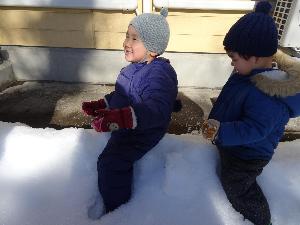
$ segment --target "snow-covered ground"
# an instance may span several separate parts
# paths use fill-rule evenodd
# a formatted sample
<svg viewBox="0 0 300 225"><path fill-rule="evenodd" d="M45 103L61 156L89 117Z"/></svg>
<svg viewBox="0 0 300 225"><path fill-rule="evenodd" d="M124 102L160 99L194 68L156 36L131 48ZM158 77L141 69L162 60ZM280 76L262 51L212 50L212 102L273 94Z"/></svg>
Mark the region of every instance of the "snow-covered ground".
<svg viewBox="0 0 300 225"><path fill-rule="evenodd" d="M215 147L197 135L168 135L151 151L136 164L134 190L131 201L97 221L90 220L87 216L87 209L97 194L97 177L96 166L97 158L109 137L109 133L99 134L92 130L70 128L61 130L47 129L34 129L21 124L16 124L0 122L0 225L88 225L92 224L105 225L229 225L241 225L252 224L248 221L243 221L243 217L232 208L226 197L216 174L218 162L218 155ZM273 225L300 225L300 139L292 142L280 144L271 162L265 169L258 180L269 202L271 210Z"/></svg>

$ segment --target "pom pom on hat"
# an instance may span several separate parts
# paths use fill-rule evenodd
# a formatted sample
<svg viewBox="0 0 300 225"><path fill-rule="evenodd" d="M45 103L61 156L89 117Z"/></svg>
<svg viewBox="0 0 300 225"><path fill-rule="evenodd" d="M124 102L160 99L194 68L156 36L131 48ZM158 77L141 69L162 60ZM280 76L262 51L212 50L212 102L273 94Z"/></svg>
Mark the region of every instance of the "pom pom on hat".
<svg viewBox="0 0 300 225"><path fill-rule="evenodd" d="M139 15L132 19L129 25L132 25L138 33L140 38L144 44L147 50L156 53L160 55L164 52L167 47L169 40L170 35L170 31L168 23L166 19L168 12L168 8L161 8L160 14L148 13L144 13Z"/></svg>
<svg viewBox="0 0 300 225"><path fill-rule="evenodd" d="M160 12L161 15L166 18L168 15L168 9L163 7Z"/></svg>
<svg viewBox="0 0 300 225"><path fill-rule="evenodd" d="M272 6L268 1L260 1L256 4L255 8L255 12L257 13L261 13L268 14L271 12Z"/></svg>
<svg viewBox="0 0 300 225"><path fill-rule="evenodd" d="M276 53L278 46L278 34L276 25L273 18L269 14L272 7L270 3L266 1L262 1L257 3L256 7L254 12L249 13L240 18L230 29L226 35L223 42L225 49L237 52L240 54L244 55L262 57L268 57L273 55Z"/></svg>

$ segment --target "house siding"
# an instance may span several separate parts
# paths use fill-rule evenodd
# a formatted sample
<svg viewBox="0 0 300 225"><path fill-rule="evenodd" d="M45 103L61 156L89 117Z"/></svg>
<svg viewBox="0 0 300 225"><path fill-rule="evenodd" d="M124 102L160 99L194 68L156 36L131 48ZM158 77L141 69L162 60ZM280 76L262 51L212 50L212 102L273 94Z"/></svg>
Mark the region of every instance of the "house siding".
<svg viewBox="0 0 300 225"><path fill-rule="evenodd" d="M129 21L135 16L135 12L131 12L96 10L31 8L9 7L0 7L0 45L11 45L32 46L55 47L86 48L112 50L121 50L125 34ZM170 10L167 19L170 25L171 33L170 40L167 51L182 52L224 53L222 42L225 34L232 24L246 12L234 11L215 11L193 10ZM141 12L141 3L137 11Z"/></svg>

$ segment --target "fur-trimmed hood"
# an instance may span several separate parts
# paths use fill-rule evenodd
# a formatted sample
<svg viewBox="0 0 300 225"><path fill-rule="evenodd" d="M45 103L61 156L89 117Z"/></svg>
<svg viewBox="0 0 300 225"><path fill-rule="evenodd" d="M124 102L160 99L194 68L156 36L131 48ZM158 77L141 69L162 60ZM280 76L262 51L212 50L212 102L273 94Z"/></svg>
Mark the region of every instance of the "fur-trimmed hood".
<svg viewBox="0 0 300 225"><path fill-rule="evenodd" d="M250 79L254 82L257 88L268 95L275 96L279 98L286 104L287 104L291 113L291 117L295 117L300 116L300 60L296 60L278 50L274 58L277 63L279 70L275 70L267 71L257 74Z"/></svg>
<svg viewBox="0 0 300 225"><path fill-rule="evenodd" d="M260 90L267 94L271 96L282 97L292 96L295 95L300 92L300 73L298 74L290 74L280 70L272 70L270 71L266 71L258 74L252 77L252 79L251 79Z"/></svg>

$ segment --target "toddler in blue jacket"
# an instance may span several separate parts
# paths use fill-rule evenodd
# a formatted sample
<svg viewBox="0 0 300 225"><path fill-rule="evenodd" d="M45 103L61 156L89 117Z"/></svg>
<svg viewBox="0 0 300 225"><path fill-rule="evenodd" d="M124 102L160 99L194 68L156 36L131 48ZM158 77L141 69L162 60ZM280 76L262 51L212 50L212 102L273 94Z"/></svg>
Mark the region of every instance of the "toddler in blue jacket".
<svg viewBox="0 0 300 225"><path fill-rule="evenodd" d="M95 117L92 123L92 127L99 132L111 132L111 136L103 151L99 157L97 163L98 177L98 185L104 204L104 209L97 208L98 203L90 208L89 216L94 219L100 218L102 214L112 211L128 201L131 196L133 177L133 164L142 157L158 143L163 137L167 131L173 110L178 92L176 72L170 64L169 60L159 57L165 50L168 44L170 32L166 17L168 13L167 9L163 8L160 14L145 13L137 16L130 23L128 27L123 45L124 49L125 58L130 64L121 70L116 82L114 91L100 100L88 102L83 102L82 107L83 111L87 114Z"/></svg>
<svg viewBox="0 0 300 225"><path fill-rule="evenodd" d="M239 212L247 219L256 225L271 225L271 216L268 202L256 180L271 159L278 144L284 132L285 126L291 117L300 116L300 76L299 72L288 73L272 68L273 55L276 53L278 45L277 36L277 29L273 19L269 14L271 7L270 3L264 1L257 4L254 12L245 15L232 26L226 35L223 42L226 51L231 60L234 71L224 86L211 111L208 120L204 122L202 129L203 137L213 141L220 153L221 167L220 179L225 192L234 209Z"/></svg>

